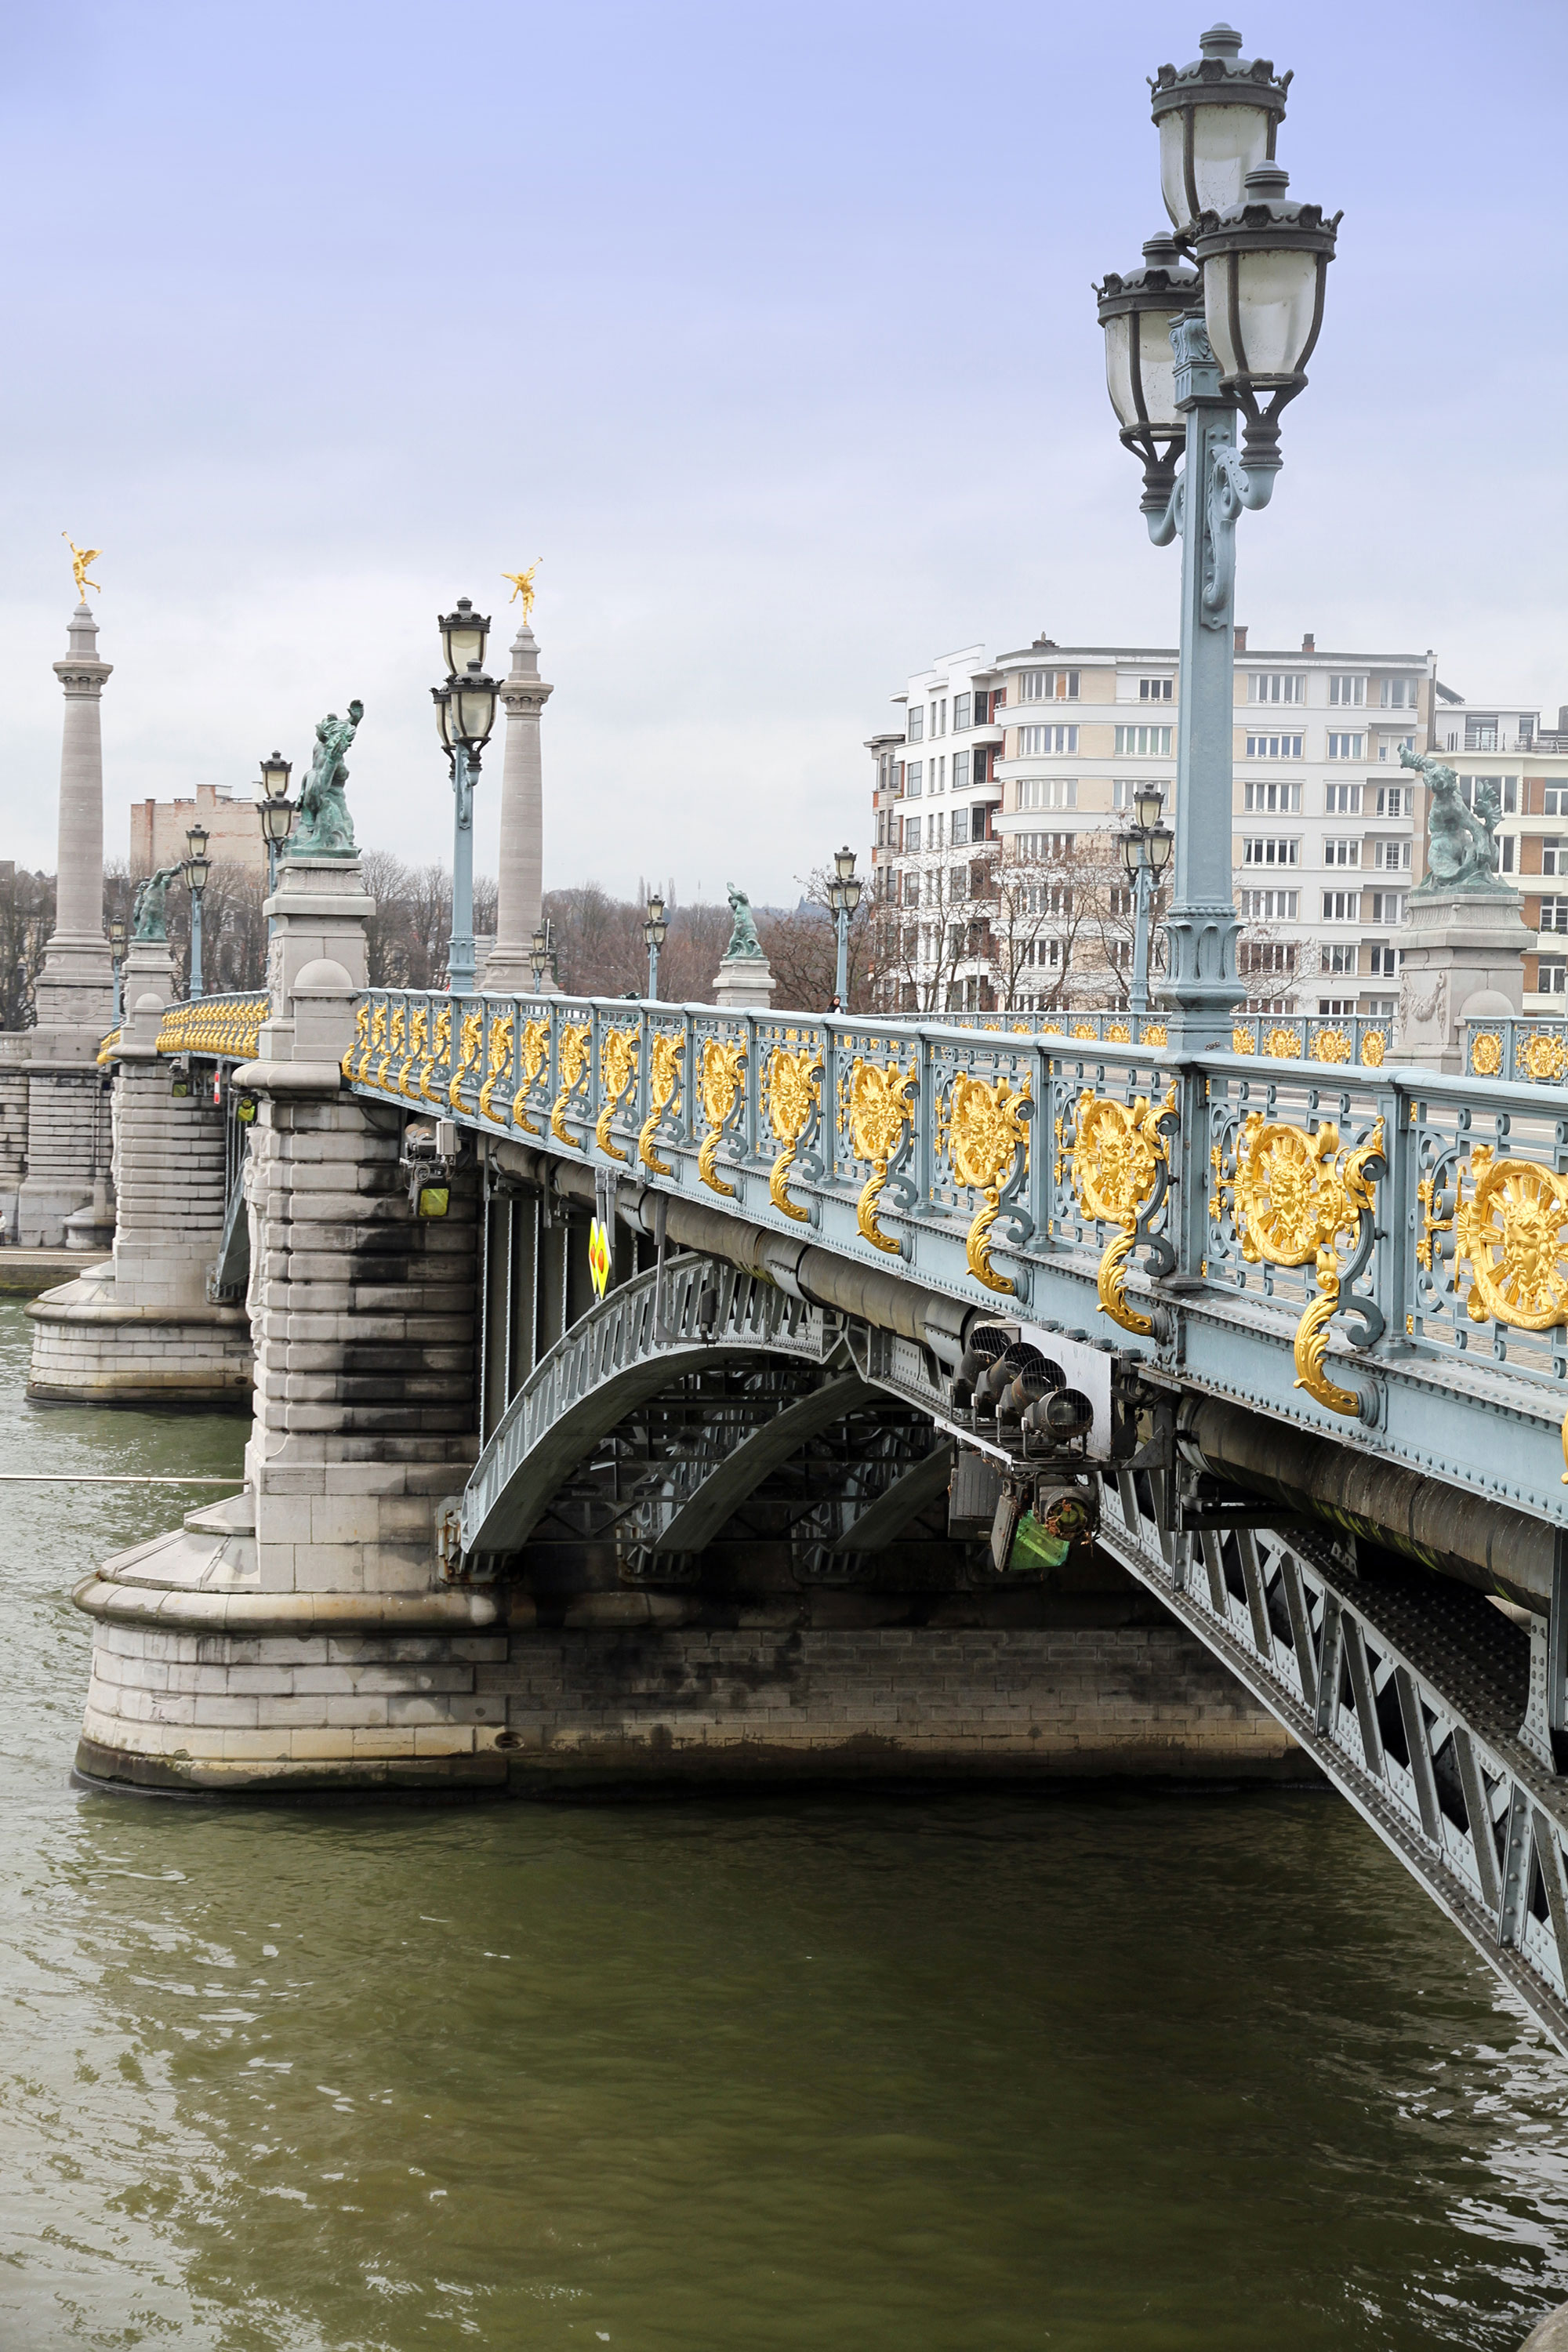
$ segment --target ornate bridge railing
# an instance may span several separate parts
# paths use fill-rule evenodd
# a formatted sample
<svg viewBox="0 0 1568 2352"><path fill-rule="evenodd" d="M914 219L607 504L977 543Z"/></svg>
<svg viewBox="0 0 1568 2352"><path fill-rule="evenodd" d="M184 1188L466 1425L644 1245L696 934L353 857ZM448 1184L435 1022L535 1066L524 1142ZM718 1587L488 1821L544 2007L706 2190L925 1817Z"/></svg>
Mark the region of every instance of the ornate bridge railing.
<svg viewBox="0 0 1568 2352"><path fill-rule="evenodd" d="M1536 1087L1235 1052L1183 1063L1152 1042L1060 1037L1017 1028L724 1012L706 1007L566 998L462 999L374 991L360 1002L344 1076L363 1094L437 1109L473 1131L518 1141L639 1184L686 1194L836 1253L1025 1318L1092 1328L1195 1389L1246 1403L1560 1524L1568 1524L1562 1432L1568 1395L1568 1109Z"/></svg>
<svg viewBox="0 0 1568 2352"><path fill-rule="evenodd" d="M1500 1078L1535 1086L1568 1086L1568 1018L1524 1017L1478 1021L1466 1024L1465 1066L1468 1074L1486 1080Z"/></svg>
<svg viewBox="0 0 1568 2352"><path fill-rule="evenodd" d="M155 1045L159 1054L191 1054L217 1060L244 1061L256 1057L258 1033L271 1010L268 993L264 990L199 997L168 1005L164 1013Z"/></svg>

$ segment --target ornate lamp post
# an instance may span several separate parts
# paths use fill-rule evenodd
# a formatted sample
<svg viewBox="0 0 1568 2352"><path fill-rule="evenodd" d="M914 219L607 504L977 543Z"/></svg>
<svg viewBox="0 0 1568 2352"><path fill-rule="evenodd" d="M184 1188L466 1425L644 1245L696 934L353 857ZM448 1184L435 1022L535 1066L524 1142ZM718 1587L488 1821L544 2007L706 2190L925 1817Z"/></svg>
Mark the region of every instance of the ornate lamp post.
<svg viewBox="0 0 1568 2352"><path fill-rule="evenodd" d="M1235 526L1242 509L1267 506L1280 466L1279 414L1306 385L1305 367L1321 329L1326 272L1341 216L1288 198L1286 174L1271 161L1289 77L1277 78L1270 61L1239 58L1240 37L1222 25L1203 37L1201 59L1180 70L1165 66L1152 83L1153 116L1161 132L1162 187L1175 235L1149 241L1142 269L1108 277L1098 291L1110 395L1124 443L1144 461L1143 510L1155 545L1183 538L1173 902L1167 921L1171 969L1163 988L1172 1047L1195 1052L1228 1045L1232 1010L1240 998L1231 859ZM1198 272L1179 266L1179 246L1189 247Z"/></svg>
<svg viewBox="0 0 1568 2352"><path fill-rule="evenodd" d="M110 919L108 929L111 955L112 992L111 1025L118 1027L122 1021L122 965L127 939L127 924L124 918L116 916Z"/></svg>
<svg viewBox="0 0 1568 2352"><path fill-rule="evenodd" d="M828 887L828 903L835 918L837 931L836 995L841 1010L847 1010L847 940L849 921L858 906L864 887L855 877L856 856L847 845L835 854L835 876Z"/></svg>
<svg viewBox="0 0 1568 2352"><path fill-rule="evenodd" d="M1141 784L1134 796L1135 823L1120 836L1123 862L1134 890L1134 940L1130 1008L1138 1016L1148 1011L1148 974L1152 892L1168 865L1174 837L1162 821L1163 796L1155 783Z"/></svg>
<svg viewBox="0 0 1568 2352"><path fill-rule="evenodd" d="M295 811L287 795L291 766L276 750L270 757L262 760L256 792L259 824L268 851L269 896L276 890L279 850L289 838Z"/></svg>
<svg viewBox="0 0 1568 2352"><path fill-rule="evenodd" d="M555 964L552 921L545 918L532 934L530 961L536 990L542 990L546 970L550 970L552 985L556 982Z"/></svg>
<svg viewBox="0 0 1568 2352"><path fill-rule="evenodd" d="M191 895L191 948L190 996L193 1000L203 995L203 899L211 867L207 856L208 833L199 823L186 830L187 856L182 869Z"/></svg>
<svg viewBox="0 0 1568 2352"><path fill-rule="evenodd" d="M665 916L665 901L659 894L652 893L647 899L644 935L647 954L647 996L649 1001L657 1001L658 993L658 978L659 951L668 934L668 925Z"/></svg>
<svg viewBox="0 0 1568 2352"><path fill-rule="evenodd" d="M453 996L471 993L475 984L475 950L473 930L473 791L480 768L480 753L493 729L499 686L483 669L483 657L490 620L474 614L470 600L463 598L451 614L437 618L448 674L445 683L432 689L439 735L450 764L455 803L452 921L448 961L448 986Z"/></svg>

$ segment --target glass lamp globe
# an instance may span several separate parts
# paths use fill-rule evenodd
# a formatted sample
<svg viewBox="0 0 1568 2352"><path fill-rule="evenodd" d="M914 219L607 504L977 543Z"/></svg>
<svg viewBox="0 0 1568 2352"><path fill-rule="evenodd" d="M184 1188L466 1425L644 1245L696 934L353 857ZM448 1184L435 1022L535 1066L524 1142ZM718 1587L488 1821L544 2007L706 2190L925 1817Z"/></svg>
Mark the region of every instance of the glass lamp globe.
<svg viewBox="0 0 1568 2352"><path fill-rule="evenodd" d="M1159 131L1162 194L1176 236L1186 243L1204 211L1221 211L1240 201L1248 171L1273 160L1278 126L1284 115L1290 73L1277 78L1270 59L1246 60L1240 58L1241 35L1222 22L1201 37L1199 59L1179 69L1163 64L1151 83L1152 118Z"/></svg>
<svg viewBox="0 0 1568 2352"><path fill-rule="evenodd" d="M1277 413L1306 385L1305 369L1321 329L1327 266L1333 257L1340 213L1328 219L1319 205L1295 203L1287 196L1288 176L1279 166L1268 163L1248 173L1242 203L1202 218L1193 248L1203 272L1205 320L1226 389L1236 394L1248 419L1247 445L1252 462L1258 462L1260 444L1278 446Z"/></svg>

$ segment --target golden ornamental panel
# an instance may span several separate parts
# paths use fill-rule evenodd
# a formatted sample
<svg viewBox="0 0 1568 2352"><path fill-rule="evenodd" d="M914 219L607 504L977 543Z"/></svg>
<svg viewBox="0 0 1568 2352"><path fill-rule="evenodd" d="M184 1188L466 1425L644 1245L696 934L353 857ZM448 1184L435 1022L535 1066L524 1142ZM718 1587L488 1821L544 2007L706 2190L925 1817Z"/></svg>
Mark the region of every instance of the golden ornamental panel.
<svg viewBox="0 0 1568 2352"><path fill-rule="evenodd" d="M1562 1034L1549 1033L1542 1033L1529 1038L1525 1043L1519 1056L1529 1077L1537 1082L1561 1080L1568 1061Z"/></svg>
<svg viewBox="0 0 1568 2352"><path fill-rule="evenodd" d="M700 1065L699 1097L710 1130L699 1150L698 1165L700 1179L722 1196L734 1197L735 1188L724 1182L716 1172L716 1154L725 1129L734 1110L743 1084L746 1058L745 1046L710 1037L704 1042Z"/></svg>
<svg viewBox="0 0 1568 2352"><path fill-rule="evenodd" d="M483 1118L501 1119L505 1115L495 1110L493 1098L498 1087L510 1076L515 1038L515 1016L508 1014L492 1016L489 1025L486 1061L487 1073L479 1093L479 1108Z"/></svg>
<svg viewBox="0 0 1568 2352"><path fill-rule="evenodd" d="M1252 1055L1256 1051L1256 1037L1251 1026L1238 1024L1233 1026L1232 1042L1233 1051L1239 1055Z"/></svg>
<svg viewBox="0 0 1568 2352"><path fill-rule="evenodd" d="M438 1072L445 1072L450 1056L452 1013L450 1003L440 1005L436 1012L430 1053L422 1068L419 1090L420 1097L439 1106L443 1098L439 1086L433 1087L431 1082Z"/></svg>
<svg viewBox="0 0 1568 2352"><path fill-rule="evenodd" d="M989 1234L1001 1209L1001 1192L1021 1162L1026 1171L1028 1163L1028 1120L1032 1112L1030 1080L1016 1089L1005 1076L989 1084L969 1074L955 1076L938 1121L938 1148L948 1151L957 1181L983 1192L984 1204L972 1223L966 1240L966 1260L970 1271L988 1290L1014 1296L1016 1284L993 1269Z"/></svg>
<svg viewBox="0 0 1568 2352"><path fill-rule="evenodd" d="M481 1009L460 1015L458 1059L451 1076L447 1090L447 1101L453 1111L463 1108L460 1090L465 1078L479 1067L483 1045L484 1013Z"/></svg>
<svg viewBox="0 0 1568 2352"><path fill-rule="evenodd" d="M397 1091L405 1098L413 1098L418 1092L416 1067L424 1059L428 1039L428 1010L424 1004L416 1004L410 1009L407 1031L407 1052L398 1076Z"/></svg>
<svg viewBox="0 0 1568 2352"><path fill-rule="evenodd" d="M858 1056L840 1086L841 1107L855 1158L871 1162L873 1173L862 1190L857 1203L858 1230L877 1248L894 1255L901 1249L899 1240L882 1231L876 1217L877 1204L887 1180L889 1163L900 1147L905 1127L913 1122L912 1093L918 1080L918 1061L904 1073L896 1063L888 1068Z"/></svg>
<svg viewBox="0 0 1568 2352"><path fill-rule="evenodd" d="M607 1029L601 1038L599 1061L600 1107L595 1124L595 1142L599 1150L609 1159L625 1165L627 1155L614 1145L609 1132L612 1121L637 1073L640 1041L640 1023L626 1027Z"/></svg>
<svg viewBox="0 0 1568 2352"><path fill-rule="evenodd" d="M1339 1027L1321 1030L1313 1038L1310 1049L1310 1057L1320 1063L1337 1065L1349 1063L1352 1056L1352 1038L1348 1033Z"/></svg>
<svg viewBox="0 0 1568 2352"><path fill-rule="evenodd" d="M1140 1043L1150 1047L1163 1048L1168 1045L1168 1025L1163 1022L1144 1023L1140 1034Z"/></svg>
<svg viewBox="0 0 1568 2352"><path fill-rule="evenodd" d="M386 1087L391 1062L395 1058L401 1060L405 1045L405 1007L400 1001L391 1006L385 1031L384 1044L375 1070L374 1083L380 1087Z"/></svg>
<svg viewBox="0 0 1568 2352"><path fill-rule="evenodd" d="M787 1179L797 1155L801 1139L821 1102L821 1055L810 1046L793 1053L777 1046L770 1057L764 1080L764 1098L769 1125L784 1147L769 1172L769 1193L774 1206L793 1220L808 1221L810 1210L792 1202L787 1194Z"/></svg>
<svg viewBox="0 0 1568 2352"><path fill-rule="evenodd" d="M656 1132L662 1118L677 1101L681 1075L679 1065L685 1047L685 1038L664 1030L653 1036L649 1062L649 1114L639 1131L638 1152L640 1162L653 1172L667 1175L673 1173L672 1166L658 1158L653 1147Z"/></svg>
<svg viewBox="0 0 1568 2352"><path fill-rule="evenodd" d="M1138 1096L1131 1106L1084 1089L1078 1099L1069 1181L1083 1213L1094 1222L1112 1223L1121 1228L1102 1256L1096 1283L1100 1307L1114 1323L1137 1335L1149 1336L1153 1321L1126 1304L1125 1288L1141 1219L1154 1206L1168 1171L1168 1146L1161 1123L1178 1108L1173 1079L1163 1102L1156 1106L1149 1097Z"/></svg>
<svg viewBox="0 0 1568 2352"><path fill-rule="evenodd" d="M1132 1043L1131 1026L1123 1022L1117 1022L1110 1024L1104 1033L1107 1041L1121 1044L1128 1044Z"/></svg>
<svg viewBox="0 0 1568 2352"><path fill-rule="evenodd" d="M1499 1032L1484 1032L1470 1037L1469 1066L1472 1074L1485 1077L1493 1077L1500 1074L1503 1066L1503 1037Z"/></svg>
<svg viewBox="0 0 1568 2352"><path fill-rule="evenodd" d="M550 1130L558 1141L571 1150L584 1150L583 1142L569 1134L563 1122L569 1100L585 1076L589 1066L592 1024L563 1023L560 1032L558 1075L561 1084L550 1115Z"/></svg>
<svg viewBox="0 0 1568 2352"><path fill-rule="evenodd" d="M352 1081L354 1076L354 1066L356 1052L368 1056L370 1008L366 1002L361 1001L354 1009L354 1036L344 1054L340 1066L344 1078ZM166 1050L163 1040L163 1028L161 1028L157 1044L159 1052Z"/></svg>
<svg viewBox="0 0 1568 2352"><path fill-rule="evenodd" d="M1383 1066L1385 1058L1386 1042L1381 1032L1372 1031L1363 1034L1360 1049L1360 1061L1364 1067L1376 1068Z"/></svg>
<svg viewBox="0 0 1568 2352"><path fill-rule="evenodd" d="M538 1137L542 1131L527 1117L523 1107L544 1068L548 1057L550 1036L548 1022L536 1019L525 1021L518 1050L521 1081L511 1104L511 1118L514 1124L526 1133Z"/></svg>
<svg viewBox="0 0 1568 2352"><path fill-rule="evenodd" d="M1498 1157L1490 1146L1476 1145L1458 1179L1452 1227L1458 1261L1468 1260L1474 1277L1465 1303L1468 1316L1477 1323L1491 1318L1506 1326L1537 1332L1556 1328L1568 1320L1568 1179L1543 1166L1513 1157ZM1468 1202L1463 1197L1466 1173L1474 1188ZM1428 1209L1429 1231L1446 1229L1432 1222Z"/></svg>
<svg viewBox="0 0 1568 2352"><path fill-rule="evenodd" d="M1300 1058L1300 1042L1298 1031L1293 1027L1276 1025L1268 1030L1264 1036L1262 1049L1265 1055L1273 1058Z"/></svg>

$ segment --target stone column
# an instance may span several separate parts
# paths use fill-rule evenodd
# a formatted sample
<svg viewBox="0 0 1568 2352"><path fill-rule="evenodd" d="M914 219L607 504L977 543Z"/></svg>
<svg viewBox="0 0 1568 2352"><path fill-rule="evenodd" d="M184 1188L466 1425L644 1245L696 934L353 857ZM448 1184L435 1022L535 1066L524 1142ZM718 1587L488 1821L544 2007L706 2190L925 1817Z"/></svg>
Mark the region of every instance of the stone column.
<svg viewBox="0 0 1568 2352"><path fill-rule="evenodd" d="M1402 953L1401 982L1394 1044L1394 1060L1458 1076L1464 1069L1463 1024L1520 1016L1522 1011L1523 958L1531 942L1516 892L1504 885L1489 891L1412 891L1407 900L1405 922L1394 940Z"/></svg>
<svg viewBox="0 0 1568 2352"><path fill-rule="evenodd" d="M103 807L100 697L112 667L96 657L98 626L85 602L69 621L68 657L53 665L65 694L59 799L55 928L46 950L37 988L37 1022L34 1035L33 1058L89 1059L110 1025L112 1005L112 964L103 919Z"/></svg>
<svg viewBox="0 0 1568 2352"><path fill-rule="evenodd" d="M512 645L510 671L500 692L507 715L501 803L497 939L485 965L480 982L483 991L509 994L531 993L534 986L530 959L532 935L541 919L542 866L542 816L541 712L553 688L539 677L537 642L526 620Z"/></svg>
<svg viewBox="0 0 1568 2352"><path fill-rule="evenodd" d="M0 1242L16 1242L17 1234L18 1195L26 1167L27 1124L28 1077L25 1060L28 1033L21 1032L0 1037Z"/></svg>

